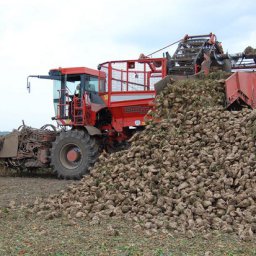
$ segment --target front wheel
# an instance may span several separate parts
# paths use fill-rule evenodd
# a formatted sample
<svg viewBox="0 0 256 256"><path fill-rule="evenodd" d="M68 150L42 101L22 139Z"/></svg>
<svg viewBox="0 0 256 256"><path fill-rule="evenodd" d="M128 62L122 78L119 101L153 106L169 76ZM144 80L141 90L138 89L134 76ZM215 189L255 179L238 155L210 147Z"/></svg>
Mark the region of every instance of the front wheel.
<svg viewBox="0 0 256 256"><path fill-rule="evenodd" d="M71 130L67 132L61 132L52 145L51 156L51 164L58 176L58 178L71 179L80 179L81 177L89 172L89 167L93 166L96 161L98 157L99 151L95 138L91 136L85 132L80 130Z"/></svg>

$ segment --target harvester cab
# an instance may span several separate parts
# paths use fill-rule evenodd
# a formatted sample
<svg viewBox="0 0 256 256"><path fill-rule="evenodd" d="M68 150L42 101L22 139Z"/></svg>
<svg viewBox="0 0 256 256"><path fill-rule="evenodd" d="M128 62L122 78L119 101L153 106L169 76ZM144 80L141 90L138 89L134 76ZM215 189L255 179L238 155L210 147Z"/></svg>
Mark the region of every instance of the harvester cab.
<svg viewBox="0 0 256 256"><path fill-rule="evenodd" d="M54 69L50 70L48 76L28 76L43 79L49 79L53 80L53 100L55 115L52 119L57 121L57 124L61 126L81 126L90 125L91 121L87 118L91 109L91 105L93 104L93 106L97 105L97 110L105 107L104 101L102 99L99 95L99 92L105 92L106 89L105 84L106 83L105 79L106 77L104 73L99 71L84 67L77 67L75 68L62 68ZM28 78L28 87L30 90L30 83ZM87 111L87 115L83 114Z"/></svg>
<svg viewBox="0 0 256 256"><path fill-rule="evenodd" d="M83 67L78 68L62 68L50 70L49 75L54 77L59 75L60 79L54 80L53 93L53 99L55 111L55 119L59 125L66 126L64 125L73 126L80 126L91 125L91 121L89 117L91 110L93 104L94 108L96 104L98 109L104 108L105 105L104 102L99 95L99 91L104 92L105 90L105 75L99 73L99 71Z"/></svg>

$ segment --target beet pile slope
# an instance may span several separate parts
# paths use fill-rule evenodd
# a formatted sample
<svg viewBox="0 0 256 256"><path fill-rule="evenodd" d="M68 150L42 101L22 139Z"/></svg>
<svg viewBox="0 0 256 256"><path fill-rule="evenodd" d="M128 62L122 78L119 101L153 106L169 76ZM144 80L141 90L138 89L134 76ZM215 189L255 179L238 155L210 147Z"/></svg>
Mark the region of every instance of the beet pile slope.
<svg viewBox="0 0 256 256"><path fill-rule="evenodd" d="M48 218L62 214L72 218L86 218L95 220L105 217L123 217L131 219L143 228L155 231L159 229L174 232L181 232L193 235L195 231L220 230L227 232L234 232L244 239L253 237L256 233L256 193L255 156L256 150L253 130L255 113L249 109L233 112L226 111L223 107L224 98L224 87L223 80L217 75L204 79L177 81L165 88L157 98L157 107L155 112L149 113L162 121L149 123L144 131L135 135L132 139L131 147L127 150L110 155L102 155L92 170L90 175L86 176L78 183L71 186L61 194L52 196L46 200L36 202L33 211L42 214L47 214Z"/></svg>

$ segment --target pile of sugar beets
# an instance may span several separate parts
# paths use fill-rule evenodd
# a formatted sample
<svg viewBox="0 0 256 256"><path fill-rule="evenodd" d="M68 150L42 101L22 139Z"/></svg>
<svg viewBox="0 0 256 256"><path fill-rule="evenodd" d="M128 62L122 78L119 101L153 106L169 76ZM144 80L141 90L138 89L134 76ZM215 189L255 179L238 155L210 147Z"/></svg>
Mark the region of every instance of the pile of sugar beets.
<svg viewBox="0 0 256 256"><path fill-rule="evenodd" d="M156 109L149 113L156 121L149 121L144 131L136 134L131 140L131 147L127 150L108 155L103 153L89 175L85 176L80 182L71 185L58 195L53 195L46 199L36 200L32 212L44 216L48 219L62 215L66 216L71 220L78 218L88 219L91 223L99 223L102 218L124 218L132 220L136 228L146 229L148 233L161 231L173 233L183 233L193 237L197 232L204 233L213 230L236 233L243 239L254 239L256 232L256 169L255 124L256 112L246 108L239 111L227 111L224 107L225 95L223 73L214 73L208 77L192 80L177 81L167 86L156 98Z"/></svg>

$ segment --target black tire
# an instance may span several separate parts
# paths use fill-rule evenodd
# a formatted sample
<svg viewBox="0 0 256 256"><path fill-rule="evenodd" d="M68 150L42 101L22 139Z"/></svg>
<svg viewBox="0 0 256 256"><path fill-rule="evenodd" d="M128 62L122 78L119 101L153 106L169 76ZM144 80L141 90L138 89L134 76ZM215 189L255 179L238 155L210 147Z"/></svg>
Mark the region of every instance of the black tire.
<svg viewBox="0 0 256 256"><path fill-rule="evenodd" d="M61 132L60 134L52 144L51 157L51 164L53 167L54 171L60 179L80 179L81 177L89 172L89 167L93 166L98 159L99 151L98 145L94 137L92 137L87 133L83 131L79 130L71 130L67 132ZM72 151L75 152L77 159L73 160L68 159L68 153Z"/></svg>

